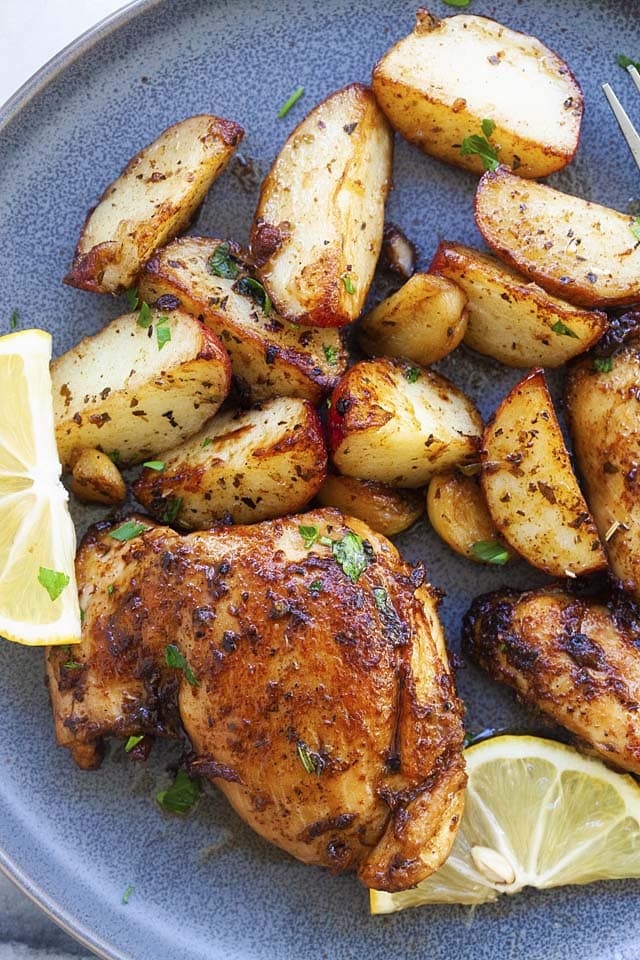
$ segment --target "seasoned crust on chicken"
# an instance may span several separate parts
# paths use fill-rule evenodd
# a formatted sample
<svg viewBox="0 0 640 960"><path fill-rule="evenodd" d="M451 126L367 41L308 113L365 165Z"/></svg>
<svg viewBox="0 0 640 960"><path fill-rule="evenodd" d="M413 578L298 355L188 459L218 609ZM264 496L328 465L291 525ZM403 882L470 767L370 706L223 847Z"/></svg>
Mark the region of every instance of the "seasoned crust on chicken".
<svg viewBox="0 0 640 960"><path fill-rule="evenodd" d="M465 781L460 705L448 664L434 593L423 584L424 572L403 562L392 544L360 522L329 509L245 527L223 527L185 537L138 517L149 529L125 543L112 538L113 525L101 524L87 533L78 554L77 573L84 618L82 643L71 652L75 667L65 667L70 653L50 648L46 662L58 742L70 748L76 762L85 769L100 765L102 739L143 734L178 738L183 727L195 753L192 769L215 780L241 816L259 833L305 862L328 866L335 872L356 868L364 884L392 891L412 886L435 870L447 856L462 812ZM369 564L354 583L329 545L317 541L307 550L299 527L318 527L318 536L341 542L351 532L366 541ZM168 643L178 645L199 685L190 685L184 671L168 668L164 657Z"/></svg>
<svg viewBox="0 0 640 960"><path fill-rule="evenodd" d="M504 590L478 597L466 615L463 626L463 650L494 678L514 688L522 700L537 707L571 732L588 748L610 764L640 775L640 607L623 595L614 595L605 603L577 597L558 587L553 586L522 593Z"/></svg>

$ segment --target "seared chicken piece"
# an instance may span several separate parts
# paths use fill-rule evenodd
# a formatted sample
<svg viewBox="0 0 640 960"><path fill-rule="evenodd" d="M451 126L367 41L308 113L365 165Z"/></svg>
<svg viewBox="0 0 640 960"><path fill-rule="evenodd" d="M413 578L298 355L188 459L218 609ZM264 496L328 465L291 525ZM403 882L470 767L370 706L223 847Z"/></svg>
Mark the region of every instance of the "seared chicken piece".
<svg viewBox="0 0 640 960"><path fill-rule="evenodd" d="M82 643L68 651L49 649L47 667L58 742L70 748L77 763L86 769L100 765L102 739L140 734L179 737L184 729L195 754L191 769L216 781L241 816L260 834L302 860L340 871L356 868L364 884L391 891L413 886L436 869L448 855L462 811L465 782L461 712L448 662L434 594L423 582L424 572L403 562L392 545L365 525L334 510L319 510L306 515L182 536L141 517L132 518L148 528L127 542L114 539L118 525L100 524L87 534L78 553L77 573L84 618ZM167 645L175 645L187 663L183 670L167 667Z"/></svg>
<svg viewBox="0 0 640 960"><path fill-rule="evenodd" d="M571 732L585 745L610 764L640 775L640 608L628 598L618 594L605 603L575 597L559 587L546 587L525 593L503 590L477 598L466 615L463 627L463 650L494 678L514 688L522 700L537 707Z"/></svg>

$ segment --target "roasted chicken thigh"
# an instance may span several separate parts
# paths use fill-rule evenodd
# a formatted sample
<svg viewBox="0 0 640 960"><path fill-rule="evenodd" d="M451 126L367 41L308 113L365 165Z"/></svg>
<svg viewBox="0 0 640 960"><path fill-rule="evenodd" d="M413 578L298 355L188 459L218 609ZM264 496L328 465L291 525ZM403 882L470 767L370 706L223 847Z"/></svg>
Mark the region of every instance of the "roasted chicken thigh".
<svg viewBox="0 0 640 960"><path fill-rule="evenodd" d="M339 870L357 869L364 884L392 891L412 886L438 868L449 852L462 811L465 782L461 709L448 663L434 592L424 584L423 569L403 563L393 545L360 522L331 509L249 526L224 527L185 536L138 516L129 520L144 527L130 539L122 541L122 525L100 524L89 531L78 552L77 573L84 618L82 643L68 651L52 648L47 655L47 670L58 742L69 748L80 767L98 767L104 738L144 735L188 738L192 751L190 769L216 782L242 817L259 833L303 861Z"/></svg>

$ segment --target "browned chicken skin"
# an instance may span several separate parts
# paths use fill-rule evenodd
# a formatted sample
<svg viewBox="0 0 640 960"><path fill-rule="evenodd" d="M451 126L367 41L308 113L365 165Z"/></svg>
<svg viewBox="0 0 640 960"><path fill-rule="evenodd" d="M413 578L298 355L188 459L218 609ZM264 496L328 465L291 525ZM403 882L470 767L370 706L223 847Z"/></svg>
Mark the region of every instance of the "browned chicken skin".
<svg viewBox="0 0 640 960"><path fill-rule="evenodd" d="M448 854L463 809L464 781L461 711L448 665L434 594L422 584L423 572L404 563L393 546L362 523L331 509L297 517L182 536L139 517L150 529L125 543L111 537L115 526L102 524L88 532L78 552L77 573L84 618L82 643L72 648L73 666L67 667L69 652L53 648L48 652L47 667L58 742L70 748L77 763L86 769L100 765L102 739L142 734L180 738L183 728L196 755L192 767L216 782L242 817L259 833L304 861L339 871L356 868L364 884L392 891L414 885L438 867ZM307 550L299 526L317 526L319 537L341 542L351 531L368 542L368 565L354 583L330 546L317 541ZM166 667L165 652L174 643L184 655L198 685L190 685L185 671Z"/></svg>
<svg viewBox="0 0 640 960"><path fill-rule="evenodd" d="M582 745L613 765L640 775L640 607L628 598L617 594L605 603L578 598L559 587L546 587L523 593L505 590L477 598L466 615L463 627L463 650L494 678L514 688L522 700L537 707L574 734Z"/></svg>

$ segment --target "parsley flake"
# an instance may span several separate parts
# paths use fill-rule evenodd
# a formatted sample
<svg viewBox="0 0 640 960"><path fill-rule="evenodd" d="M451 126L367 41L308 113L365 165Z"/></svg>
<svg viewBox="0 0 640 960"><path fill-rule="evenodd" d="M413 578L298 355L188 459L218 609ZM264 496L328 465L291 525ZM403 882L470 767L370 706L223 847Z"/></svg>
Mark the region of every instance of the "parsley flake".
<svg viewBox="0 0 640 960"><path fill-rule="evenodd" d="M630 230L635 239L640 243L640 216L637 216L630 225Z"/></svg>
<svg viewBox="0 0 640 960"><path fill-rule="evenodd" d="M410 383L415 383L419 378L421 373L420 368L416 367L406 367L403 372L405 379Z"/></svg>
<svg viewBox="0 0 640 960"><path fill-rule="evenodd" d="M129 885L125 891L122 898L122 903L126 905L129 901L130 897L136 887Z"/></svg>
<svg viewBox="0 0 640 960"><path fill-rule="evenodd" d="M469 6L471 0L443 0L444 3L449 6L459 8L465 8Z"/></svg>
<svg viewBox="0 0 640 960"><path fill-rule="evenodd" d="M202 445L202 447L205 448L213 443L213 442L212 438L207 437L203 440Z"/></svg>
<svg viewBox="0 0 640 960"><path fill-rule="evenodd" d="M113 594L115 590L115 586L114 584L110 584L107 588L107 592L109 596L113 595Z"/></svg>
<svg viewBox="0 0 640 960"><path fill-rule="evenodd" d="M113 464L117 466L120 460L120 454L118 450L112 450L108 455Z"/></svg>
<svg viewBox="0 0 640 960"><path fill-rule="evenodd" d="M224 242L218 246L208 262L209 269L212 275L228 279L234 279L239 275L240 269L232 257L230 251L230 246L228 242Z"/></svg>
<svg viewBox="0 0 640 960"><path fill-rule="evenodd" d="M304 542L304 545L307 550L319 539L319 528L316 526L303 526L298 526L298 530Z"/></svg>
<svg viewBox="0 0 640 960"><path fill-rule="evenodd" d="M559 320L551 326L551 330L558 335L562 335L570 337L574 339L580 339L578 335L562 322Z"/></svg>
<svg viewBox="0 0 640 960"><path fill-rule="evenodd" d="M171 331L169 325L169 317L160 317L156 325L156 337L159 352L172 338Z"/></svg>
<svg viewBox="0 0 640 960"><path fill-rule="evenodd" d="M495 130L496 126L494 121L489 118L484 118L481 123L481 127L482 131L487 138L490 138Z"/></svg>
<svg viewBox="0 0 640 960"><path fill-rule="evenodd" d="M79 662L72 659L70 659L63 663L63 667L68 670L81 669L83 668L83 664Z"/></svg>
<svg viewBox="0 0 640 960"><path fill-rule="evenodd" d="M11 329L14 330L17 328L19 321L19 313L16 307L12 312L11 316L10 325Z"/></svg>
<svg viewBox="0 0 640 960"><path fill-rule="evenodd" d="M594 368L597 372L606 373L611 372L613 368L613 361L612 357L595 357L593 363Z"/></svg>
<svg viewBox="0 0 640 960"><path fill-rule="evenodd" d="M110 532L109 536L117 541L124 542L128 541L138 536L150 528L145 525L130 519L114 530Z"/></svg>
<svg viewBox="0 0 640 960"><path fill-rule="evenodd" d="M182 770L178 770L174 783L167 789L156 793L156 802L167 812L185 816L192 809L200 794L200 785L198 780L193 780Z"/></svg>
<svg viewBox="0 0 640 960"><path fill-rule="evenodd" d="M132 312L137 308L139 301L137 288L129 288L125 293L126 300L129 307Z"/></svg>
<svg viewBox="0 0 640 960"><path fill-rule="evenodd" d="M308 747L303 741L299 740L296 745L298 756L306 772L310 774L320 774L324 766L322 758L317 754L310 751Z"/></svg>
<svg viewBox="0 0 640 960"><path fill-rule="evenodd" d="M175 644L168 644L165 649L165 661L167 666L173 668L183 670L186 679L190 686L198 688L200 684L189 664L186 658Z"/></svg>
<svg viewBox="0 0 640 960"><path fill-rule="evenodd" d="M267 317L271 315L272 302L263 285L258 281L251 277L242 277L235 285L234 289L243 296L249 296L260 306Z"/></svg>
<svg viewBox="0 0 640 960"><path fill-rule="evenodd" d="M283 119L292 108L304 94L304 86L298 86L277 113L277 119Z"/></svg>
<svg viewBox="0 0 640 960"><path fill-rule="evenodd" d="M165 468L165 461L154 460L152 461L147 461L143 463L143 467L159 472L163 471Z"/></svg>
<svg viewBox="0 0 640 960"><path fill-rule="evenodd" d="M322 592L323 592L324 588L323 582L320 580L314 580L309 586L309 590L312 594L317 595Z"/></svg>
<svg viewBox="0 0 640 960"><path fill-rule="evenodd" d="M463 139L460 149L461 156L470 156L475 155L479 156L482 161L485 170L493 171L497 169L499 165L499 160L496 150L484 136L474 134Z"/></svg>
<svg viewBox="0 0 640 960"><path fill-rule="evenodd" d="M342 279L346 290L349 295L354 295L356 291L356 288L350 275L348 272L347 272L342 275Z"/></svg>
<svg viewBox="0 0 640 960"><path fill-rule="evenodd" d="M470 547L470 551L473 557L484 562L499 565L503 565L507 563L509 559L509 554L503 545L496 541L480 541L473 543Z"/></svg>
<svg viewBox="0 0 640 960"><path fill-rule="evenodd" d="M623 54L619 54L616 59L617 64L621 67L625 69L630 66L634 66L638 70L640 71L640 61L634 61L629 57Z"/></svg>
<svg viewBox="0 0 640 960"><path fill-rule="evenodd" d="M324 345L323 350L327 363L332 366L336 366L338 355L338 350L335 346L329 345Z"/></svg>
<svg viewBox="0 0 640 960"><path fill-rule="evenodd" d="M171 523L175 521L182 507L183 501L183 497L170 497L165 500L165 507L162 516L162 522Z"/></svg>
<svg viewBox="0 0 640 960"><path fill-rule="evenodd" d="M124 749L126 753L130 753L144 738L144 735L131 735L128 739L125 745Z"/></svg>
<svg viewBox="0 0 640 960"><path fill-rule="evenodd" d="M146 302L142 302L138 315L137 321L137 325L145 329L149 328L152 322L152 316L150 307Z"/></svg>
<svg viewBox="0 0 640 960"><path fill-rule="evenodd" d="M46 590L50 597L51 601L55 601L70 582L70 577L62 572L40 567L38 575L38 581Z"/></svg>
<svg viewBox="0 0 640 960"><path fill-rule="evenodd" d="M332 554L345 574L355 583L363 572L375 558L371 545L350 530L341 540L332 542Z"/></svg>

